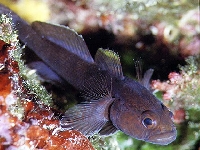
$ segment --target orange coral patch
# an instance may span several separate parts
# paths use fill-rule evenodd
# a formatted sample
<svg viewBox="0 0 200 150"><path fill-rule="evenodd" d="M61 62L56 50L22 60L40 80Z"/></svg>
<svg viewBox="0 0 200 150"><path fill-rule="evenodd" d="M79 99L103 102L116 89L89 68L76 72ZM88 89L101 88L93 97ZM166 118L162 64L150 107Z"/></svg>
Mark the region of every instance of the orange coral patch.
<svg viewBox="0 0 200 150"><path fill-rule="evenodd" d="M88 139L79 132L78 131L70 130L69 131L65 131L61 132L56 135L52 135L48 144L45 148L49 150L54 150L58 149L63 150L94 150L94 149Z"/></svg>
<svg viewBox="0 0 200 150"><path fill-rule="evenodd" d="M6 68L8 64L8 56L7 47L5 46L6 44L4 41L0 40L0 95L4 97L6 97L11 91L11 81L9 77L10 76L8 70L8 68Z"/></svg>
<svg viewBox="0 0 200 150"><path fill-rule="evenodd" d="M30 140L30 141L34 142L35 147L39 148L43 148L46 144L49 136L49 132L45 129L42 128L38 126L30 126L27 130L27 136Z"/></svg>

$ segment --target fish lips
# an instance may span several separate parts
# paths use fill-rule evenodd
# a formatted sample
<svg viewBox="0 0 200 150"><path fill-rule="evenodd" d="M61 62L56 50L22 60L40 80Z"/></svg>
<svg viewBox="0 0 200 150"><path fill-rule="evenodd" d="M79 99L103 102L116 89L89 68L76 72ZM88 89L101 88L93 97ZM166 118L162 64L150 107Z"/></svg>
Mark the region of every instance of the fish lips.
<svg viewBox="0 0 200 150"><path fill-rule="evenodd" d="M172 130L168 132L164 132L157 134L148 135L144 140L145 141L155 144L163 145L167 145L174 141L176 139L177 133L176 128L173 128Z"/></svg>

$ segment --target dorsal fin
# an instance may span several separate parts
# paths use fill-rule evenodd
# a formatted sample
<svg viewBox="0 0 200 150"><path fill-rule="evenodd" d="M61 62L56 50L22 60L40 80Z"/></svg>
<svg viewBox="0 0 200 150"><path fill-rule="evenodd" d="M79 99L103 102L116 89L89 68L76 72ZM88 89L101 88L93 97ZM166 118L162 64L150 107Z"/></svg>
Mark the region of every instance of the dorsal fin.
<svg viewBox="0 0 200 150"><path fill-rule="evenodd" d="M143 76L141 75L143 74L142 71L142 61L140 60L136 60L135 62L135 66L136 70L137 78L140 84L142 84L145 88L150 89L150 80L152 76L154 70L153 69L149 69L145 72Z"/></svg>
<svg viewBox="0 0 200 150"><path fill-rule="evenodd" d="M42 22L36 21L32 23L32 27L37 33L41 34L41 36L58 45L75 54L82 58L84 60L90 63L93 63L94 61L90 53L84 40L81 35L78 35L77 32L76 32L68 27L60 25L56 25Z"/></svg>
<svg viewBox="0 0 200 150"><path fill-rule="evenodd" d="M122 79L124 78L121 65L120 60L120 58L118 54L117 55L114 51L107 49L105 49L99 48L95 56L95 61L99 66L102 70L106 70L112 75L118 78Z"/></svg>
<svg viewBox="0 0 200 150"><path fill-rule="evenodd" d="M111 121L108 121L99 132L101 136L102 135L104 136L108 136L112 134L113 134L119 130L113 125Z"/></svg>
<svg viewBox="0 0 200 150"><path fill-rule="evenodd" d="M142 85L148 89L150 89L150 80L152 76L154 70L152 69L148 69L145 73L141 81L140 82Z"/></svg>

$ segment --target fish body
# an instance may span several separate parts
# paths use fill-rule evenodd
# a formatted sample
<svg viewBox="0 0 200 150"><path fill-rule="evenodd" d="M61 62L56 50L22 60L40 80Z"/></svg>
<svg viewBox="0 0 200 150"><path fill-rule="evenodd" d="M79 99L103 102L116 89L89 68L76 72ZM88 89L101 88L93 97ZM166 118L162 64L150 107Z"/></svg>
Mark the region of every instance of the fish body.
<svg viewBox="0 0 200 150"><path fill-rule="evenodd" d="M114 133L119 130L134 138L161 145L167 145L176 139L176 129L172 120L173 115L163 103L156 98L148 89L138 82L123 75L120 58L114 51L101 49L98 50L94 59L91 56L83 38L74 31L67 27L40 22L34 22L31 26L21 19L15 13L11 12L15 26L19 33L19 39L37 54L48 67L52 70L60 77L82 92L83 96L87 101L80 103L66 111L60 122L62 129L67 130L72 129L77 130L88 136L98 133L102 135L109 135ZM0 13L8 13L11 11L2 5L0 5Z"/></svg>

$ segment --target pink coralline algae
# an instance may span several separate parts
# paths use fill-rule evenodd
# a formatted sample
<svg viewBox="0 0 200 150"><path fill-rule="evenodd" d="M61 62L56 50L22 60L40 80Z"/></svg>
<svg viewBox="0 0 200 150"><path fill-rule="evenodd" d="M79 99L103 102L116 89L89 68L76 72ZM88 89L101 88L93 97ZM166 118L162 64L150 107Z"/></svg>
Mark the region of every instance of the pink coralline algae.
<svg viewBox="0 0 200 150"><path fill-rule="evenodd" d="M200 66L199 68L200 57L198 56L191 56L186 59L187 65L180 67L180 73L175 72L171 72L168 76L169 80L162 82L160 80L156 80L152 81L152 88L157 91L162 91L163 93L162 99L165 104L170 107L174 113L174 119L176 123L180 123L184 121L186 117L186 110L190 109L194 109L199 110L200 102L199 94L200 88Z"/></svg>

